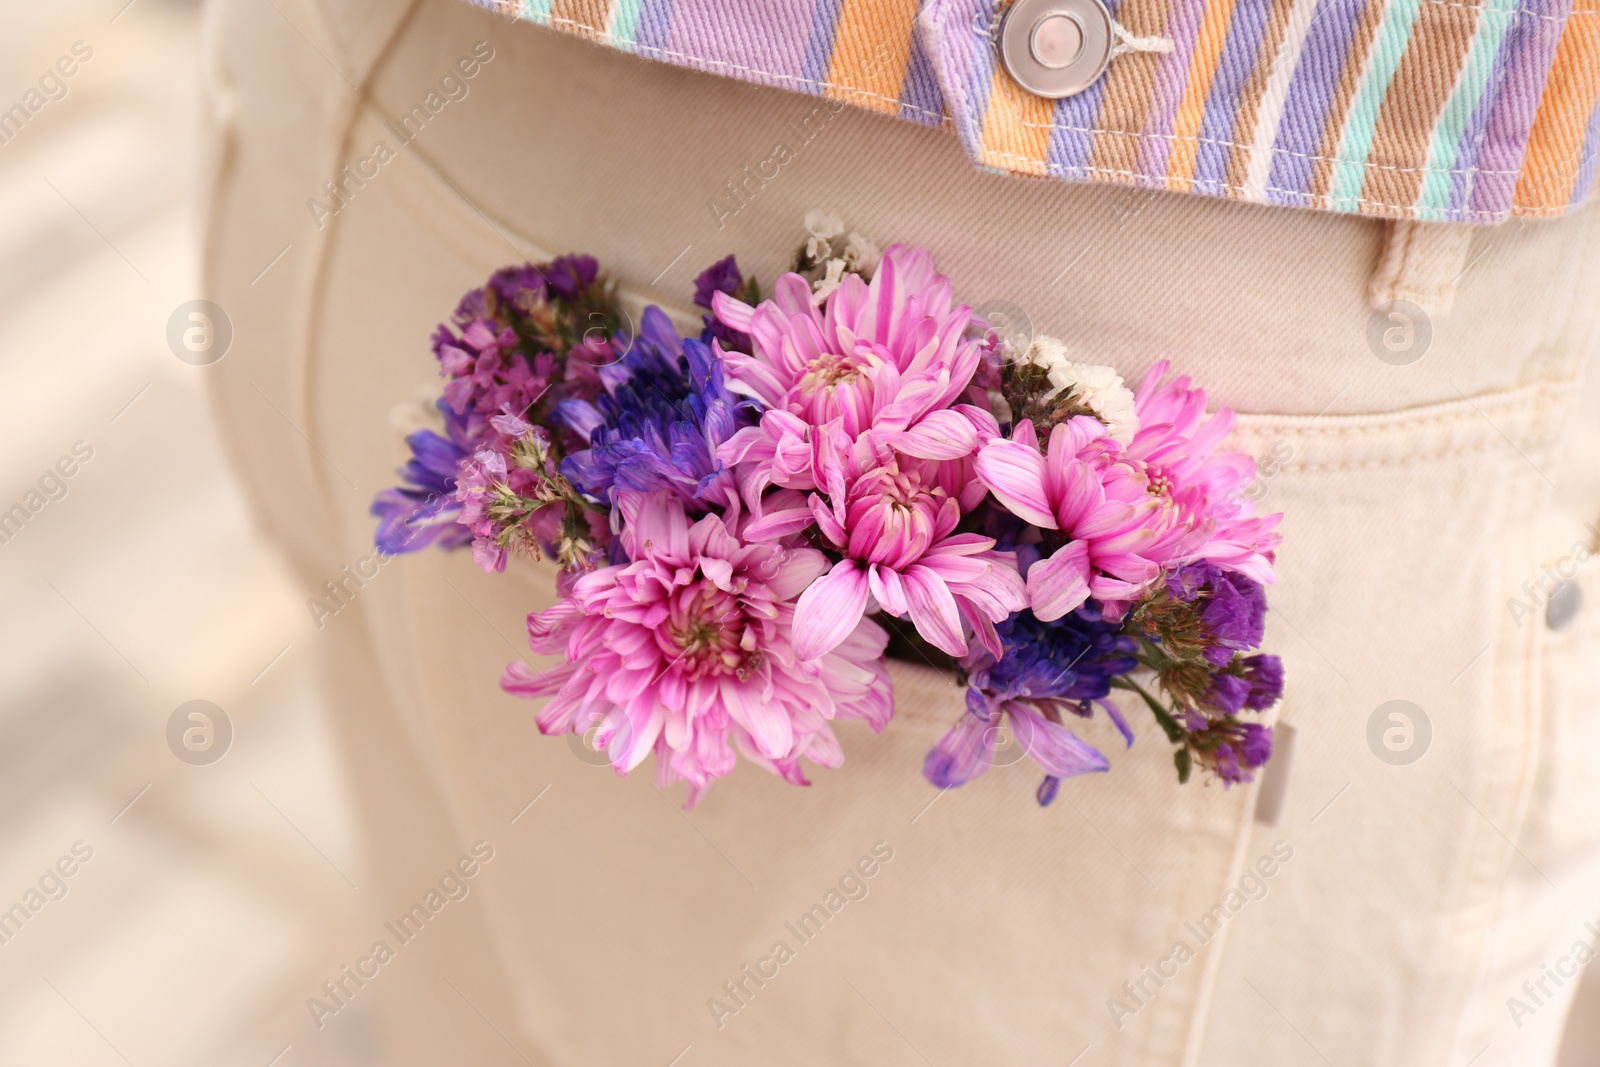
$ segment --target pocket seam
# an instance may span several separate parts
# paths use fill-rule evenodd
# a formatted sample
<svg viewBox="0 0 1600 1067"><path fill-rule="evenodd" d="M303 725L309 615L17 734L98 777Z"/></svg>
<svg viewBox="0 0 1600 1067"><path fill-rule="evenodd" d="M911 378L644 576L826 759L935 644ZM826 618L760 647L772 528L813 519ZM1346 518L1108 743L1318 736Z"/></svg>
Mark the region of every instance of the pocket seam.
<svg viewBox="0 0 1600 1067"><path fill-rule="evenodd" d="M1300 444L1311 453L1319 444L1356 453L1335 459L1293 458L1278 461L1278 470L1304 473L1407 467L1502 450L1522 455L1547 449L1559 439L1565 422L1559 410L1570 405L1578 383L1576 378L1543 381L1482 395L1394 411L1327 416L1240 414L1228 446L1252 452L1274 440ZM1430 447L1425 451L1403 448L1408 440ZM1313 425L1320 420L1333 420L1328 425Z"/></svg>

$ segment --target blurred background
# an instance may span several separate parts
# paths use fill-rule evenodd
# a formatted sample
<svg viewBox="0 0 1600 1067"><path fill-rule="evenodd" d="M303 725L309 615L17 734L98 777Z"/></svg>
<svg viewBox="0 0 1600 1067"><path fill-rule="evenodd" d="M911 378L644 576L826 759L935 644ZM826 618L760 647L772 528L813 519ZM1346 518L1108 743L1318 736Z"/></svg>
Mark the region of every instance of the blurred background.
<svg viewBox="0 0 1600 1067"><path fill-rule="evenodd" d="M198 66L201 5L175 0L5 1L0 29L0 108L22 103L48 70L58 74L29 120L1 125L0 164L0 425L0 510L43 502L0 546L0 694L0 910L12 907L79 841L91 857L20 927L0 923L0 1065L266 1064L305 1029L305 1000L338 965L327 948L353 920L346 876L360 883L351 811L302 644L311 632L306 596L252 525L218 445L204 398L204 369L178 361L164 339L169 315L197 293L198 233L204 202ZM234 735L224 758L205 766L182 762L168 745L167 721L179 705L200 698L223 708ZM358 1025L340 1026L314 1062L362 1063ZM39 481L76 448L83 461L70 477ZM72 77L59 77L60 57L78 56ZM313 1062L293 1048L278 1063Z"/></svg>
<svg viewBox="0 0 1600 1067"><path fill-rule="evenodd" d="M204 369L177 360L166 342L169 316L198 292L198 229L206 206L199 92L202 5L176 0L2 0L0 107L24 106L27 119L0 120L0 425L0 513L14 516L0 534L0 648L0 1065L288 1065L372 1063L364 1001L311 1049L292 1045L305 1030L305 1000L343 961L334 949L370 929L349 889L362 881L358 829L305 647L313 630L304 590L254 528L223 459L205 402ZM1600 1048L1600 980L1593 976L1575 1012L1565 1067L1586 1063L1576 1047ZM197 753L168 731L176 708L197 699L222 709ZM4 910L18 903L28 915L7 925Z"/></svg>

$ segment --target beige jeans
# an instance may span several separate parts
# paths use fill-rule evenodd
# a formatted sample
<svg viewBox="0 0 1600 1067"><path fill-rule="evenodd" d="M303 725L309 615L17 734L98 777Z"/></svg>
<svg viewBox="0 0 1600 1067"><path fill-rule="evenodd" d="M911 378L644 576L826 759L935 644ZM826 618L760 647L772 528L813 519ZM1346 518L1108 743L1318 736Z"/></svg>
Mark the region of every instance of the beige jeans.
<svg viewBox="0 0 1600 1067"><path fill-rule="evenodd" d="M521 619L551 601L550 573L530 564L485 577L465 554L424 553L388 563L316 637L368 827L375 931L473 840L493 843L473 903L375 999L392 1009L373 1062L611 1064L1369 1065L1553 1064L1600 902L1600 567L1586 562L1600 508L1596 404L1582 397L1600 303L1600 237L1595 214L1469 233L986 174L971 169L952 134L594 49L448 0L227 0L213 8L209 53L216 175L206 275L237 336L213 377L235 461L265 522L295 562L310 594L371 551L370 496L393 481L411 412L438 388L429 332L496 265L577 249L598 255L632 297L684 311L697 270L728 253L769 282L789 259L808 208L832 209L872 238L925 244L968 303L1009 302L1037 329L1134 378L1165 357L1242 413L1235 445L1262 458L1263 506L1286 514L1267 642L1289 669L1275 819L1258 819L1258 787L1176 786L1166 745L1146 719L1131 750L1091 725L1113 772L1066 784L1055 806L1037 809L1026 762L941 796L920 777L921 757L959 713L960 692L934 672L896 665L897 716L885 734L841 730L847 764L804 791L743 767L687 815L643 773L621 780L534 729L532 706L497 690L499 669L526 651ZM1374 286L1434 309L1410 327L1424 355L1410 363L1369 303ZM1589 604L1562 630L1548 627L1539 589L1572 580ZM475 74L443 82L478 46ZM330 945L332 964L366 951ZM776 144L795 157L773 172Z"/></svg>

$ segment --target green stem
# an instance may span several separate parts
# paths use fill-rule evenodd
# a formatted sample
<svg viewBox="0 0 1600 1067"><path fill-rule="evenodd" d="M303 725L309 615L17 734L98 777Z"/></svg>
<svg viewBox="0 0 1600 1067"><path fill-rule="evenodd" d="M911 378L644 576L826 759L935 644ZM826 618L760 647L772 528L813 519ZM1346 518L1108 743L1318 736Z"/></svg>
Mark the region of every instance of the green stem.
<svg viewBox="0 0 1600 1067"><path fill-rule="evenodd" d="M1143 699L1172 743L1179 744L1184 740L1185 732L1169 710L1139 684L1125 677L1118 677L1111 681L1111 686L1135 692Z"/></svg>

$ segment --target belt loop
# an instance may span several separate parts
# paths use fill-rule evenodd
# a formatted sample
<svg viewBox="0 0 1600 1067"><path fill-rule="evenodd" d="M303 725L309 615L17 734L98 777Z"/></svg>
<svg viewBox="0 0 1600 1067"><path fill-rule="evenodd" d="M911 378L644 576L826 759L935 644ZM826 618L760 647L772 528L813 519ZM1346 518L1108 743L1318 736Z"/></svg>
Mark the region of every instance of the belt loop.
<svg viewBox="0 0 1600 1067"><path fill-rule="evenodd" d="M1431 314L1447 313L1453 303L1458 282L1465 271L1474 228L1464 224L1396 220L1389 223L1384 248L1370 282L1369 301L1373 309L1383 309L1399 301L1409 301Z"/></svg>

